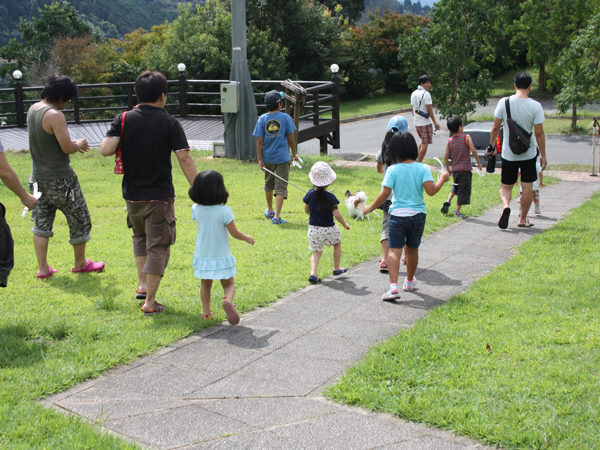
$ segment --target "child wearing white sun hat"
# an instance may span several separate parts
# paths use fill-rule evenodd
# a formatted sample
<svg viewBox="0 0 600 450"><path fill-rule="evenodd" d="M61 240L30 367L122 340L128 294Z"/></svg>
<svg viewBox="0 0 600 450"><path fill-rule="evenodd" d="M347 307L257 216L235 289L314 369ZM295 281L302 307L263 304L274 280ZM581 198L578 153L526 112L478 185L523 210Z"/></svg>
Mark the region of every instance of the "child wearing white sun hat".
<svg viewBox="0 0 600 450"><path fill-rule="evenodd" d="M339 202L335 195L325 190L336 178L336 174L326 162L319 161L312 166L308 177L316 189L311 189L304 197L305 211L309 216L308 238L309 244L309 249L313 251L311 258L311 274L307 280L314 285L322 280L318 277L318 266L322 253L323 245L333 246L333 254L334 266L333 275L340 275L348 271L345 267L340 267L341 251L341 233L334 221L334 217L346 230L351 229L342 216L337 206Z"/></svg>

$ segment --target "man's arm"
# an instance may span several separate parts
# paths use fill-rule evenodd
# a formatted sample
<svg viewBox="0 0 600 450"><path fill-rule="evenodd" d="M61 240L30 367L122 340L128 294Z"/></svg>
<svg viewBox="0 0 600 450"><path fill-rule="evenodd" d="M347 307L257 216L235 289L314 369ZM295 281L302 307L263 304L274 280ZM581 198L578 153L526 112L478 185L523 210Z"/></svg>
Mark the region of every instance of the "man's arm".
<svg viewBox="0 0 600 450"><path fill-rule="evenodd" d="M180 166L190 185L190 187L193 183L197 173L195 164L189 152L189 148L184 150L176 151L175 153L177 157Z"/></svg>
<svg viewBox="0 0 600 450"><path fill-rule="evenodd" d="M119 144L120 140L118 137L114 137L108 136L103 139L100 145L100 151L103 156L110 156L115 154Z"/></svg>
<svg viewBox="0 0 600 450"><path fill-rule="evenodd" d="M488 149L495 148L495 143L502 124L502 119L495 117L491 132L490 133L490 143ZM490 153L489 150L488 153Z"/></svg>
<svg viewBox="0 0 600 450"><path fill-rule="evenodd" d="M31 195L27 193L23 186L20 182L17 175L8 162L3 151L0 155L0 178L6 186L18 196L23 204L25 206L31 210L37 205L37 199Z"/></svg>
<svg viewBox="0 0 600 450"><path fill-rule="evenodd" d="M434 115L433 109L431 104L427 104L426 107L428 113L430 117L433 122L435 129L436 130L440 130L440 126L437 122Z"/></svg>
<svg viewBox="0 0 600 450"><path fill-rule="evenodd" d="M534 131L536 138L537 144L539 148L540 152L540 164L543 171L547 166L547 162L545 144L545 134L543 128L543 124L535 124L534 127Z"/></svg>
<svg viewBox="0 0 600 450"><path fill-rule="evenodd" d="M287 140L292 152L292 159L294 160L298 160L297 153L297 148L294 133L291 133L287 135Z"/></svg>
<svg viewBox="0 0 600 450"><path fill-rule="evenodd" d="M257 161L260 168L263 169L264 167L264 163L262 160L262 151L264 142L264 138L260 137L257 137Z"/></svg>
<svg viewBox="0 0 600 450"><path fill-rule="evenodd" d="M55 136L61 148L65 154L72 154L78 152L85 153L89 148L89 146L86 139L71 140L68 130L66 120L63 113L56 110L50 109L43 115L42 122L43 128Z"/></svg>
<svg viewBox="0 0 600 450"><path fill-rule="evenodd" d="M484 169L483 168L475 147L472 140L471 136L467 134L466 136L466 140L467 144L469 147L474 158L477 162L479 171L480 170Z"/></svg>

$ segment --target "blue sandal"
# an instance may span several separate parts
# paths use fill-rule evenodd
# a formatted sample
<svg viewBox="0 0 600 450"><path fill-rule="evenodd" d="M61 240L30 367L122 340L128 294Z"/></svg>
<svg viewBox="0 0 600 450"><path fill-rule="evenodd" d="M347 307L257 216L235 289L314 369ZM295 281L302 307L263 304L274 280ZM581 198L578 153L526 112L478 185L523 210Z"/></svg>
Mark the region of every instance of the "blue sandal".
<svg viewBox="0 0 600 450"><path fill-rule="evenodd" d="M287 223L284 219L278 218L274 218L270 221L274 224L283 224Z"/></svg>
<svg viewBox="0 0 600 450"><path fill-rule="evenodd" d="M273 211L269 212L267 208L264 212L264 216L268 219L270 220L274 218L275 212Z"/></svg>
<svg viewBox="0 0 600 450"><path fill-rule="evenodd" d="M308 277L308 281L312 284L316 284L321 282L322 280L316 276L315 275L311 275Z"/></svg>

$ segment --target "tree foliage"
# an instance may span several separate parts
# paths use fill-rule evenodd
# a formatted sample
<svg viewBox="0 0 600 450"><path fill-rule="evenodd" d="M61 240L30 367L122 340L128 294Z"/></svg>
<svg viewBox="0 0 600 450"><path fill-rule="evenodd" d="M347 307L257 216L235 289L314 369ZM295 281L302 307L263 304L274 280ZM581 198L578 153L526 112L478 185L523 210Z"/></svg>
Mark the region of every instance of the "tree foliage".
<svg viewBox="0 0 600 450"><path fill-rule="evenodd" d="M365 0L317 0L321 3L327 7L331 11L336 11L338 5L341 6L341 10L338 11L344 16L349 19L351 23L354 23L360 19L365 8Z"/></svg>
<svg viewBox="0 0 600 450"><path fill-rule="evenodd" d="M564 50L558 59L557 65L561 73L562 87L556 98L560 111L564 112L571 108L573 112L572 128L576 128L577 122L576 108L600 97L600 12L592 16L587 25L572 41L570 46Z"/></svg>
<svg viewBox="0 0 600 450"><path fill-rule="evenodd" d="M398 58L398 42L401 37L410 34L413 28L427 26L430 21L427 17L387 11L380 15L369 14L368 21L357 29L358 39L365 42L371 56L366 60L381 74L386 90L399 90L407 87L405 83L407 72L405 63Z"/></svg>
<svg viewBox="0 0 600 450"><path fill-rule="evenodd" d="M511 43L515 46L524 45L526 49L527 61L539 68L539 90L546 91L546 70L547 64L552 62L568 44L570 41L585 24L593 12L596 3L588 0L525 0L520 3L521 14L511 27L513 36Z"/></svg>
<svg viewBox="0 0 600 450"><path fill-rule="evenodd" d="M409 35L401 37L399 43L399 56L409 70L409 85L416 86L418 76L424 73L429 74L433 80L432 95L443 117L454 115L464 117L475 110L475 102L486 104L491 92L491 78L489 70L483 68L494 60L494 49L493 36L484 32L493 19L495 12L495 3L491 0L442 0L433 7L431 14L432 21L430 25L424 28L417 28Z"/></svg>
<svg viewBox="0 0 600 450"><path fill-rule="evenodd" d="M266 33L270 40L275 41L280 40L282 46L288 49L287 66L290 74L294 75L297 79L312 80L323 79L331 63L335 62L333 48L341 39L342 33L347 27L347 20L342 16L331 11L323 5L312 0L263 0L247 3L247 16L248 24Z"/></svg>
<svg viewBox="0 0 600 450"><path fill-rule="evenodd" d="M39 17L35 17L28 21L22 21L19 26L22 42L13 39L10 43L0 50L0 57L13 61L13 65L4 68L10 70L14 67L18 67L24 72L26 80L32 83L40 83L50 74L57 70L56 61L52 58L56 42L61 39L80 37L88 37L95 42L99 37L94 32L94 26L83 17L79 13L72 5L65 1L61 1L46 5L43 9L39 9Z"/></svg>

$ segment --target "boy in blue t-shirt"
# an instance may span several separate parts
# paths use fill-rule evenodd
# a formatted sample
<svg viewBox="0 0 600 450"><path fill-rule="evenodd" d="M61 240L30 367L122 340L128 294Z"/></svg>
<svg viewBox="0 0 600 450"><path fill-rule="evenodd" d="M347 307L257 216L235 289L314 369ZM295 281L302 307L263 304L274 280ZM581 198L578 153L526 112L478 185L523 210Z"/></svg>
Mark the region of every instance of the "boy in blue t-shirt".
<svg viewBox="0 0 600 450"><path fill-rule="evenodd" d="M280 217L283 202L287 197L287 181L289 176L290 158L288 144L292 151L292 159L298 160L296 144L294 136L296 129L291 117L287 114L281 111L283 92L273 90L266 93L265 98L265 103L269 112L262 115L258 118L253 134L257 139L257 160L261 170L265 169L276 174L277 177L265 170L265 179L264 188L267 205L264 215L275 224L282 224L287 222ZM273 209L272 200L274 194L276 198L275 210Z"/></svg>

